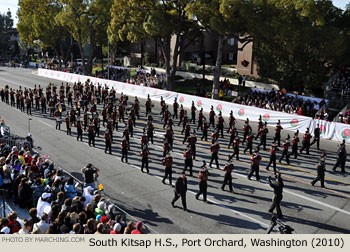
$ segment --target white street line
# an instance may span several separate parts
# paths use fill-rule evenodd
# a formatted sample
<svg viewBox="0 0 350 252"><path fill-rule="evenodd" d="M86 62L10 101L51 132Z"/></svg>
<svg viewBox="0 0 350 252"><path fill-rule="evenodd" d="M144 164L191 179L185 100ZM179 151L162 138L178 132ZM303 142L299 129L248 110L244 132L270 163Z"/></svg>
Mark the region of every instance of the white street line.
<svg viewBox="0 0 350 252"><path fill-rule="evenodd" d="M38 120L38 121L52 128L53 128L53 126L39 119Z"/></svg>
<svg viewBox="0 0 350 252"><path fill-rule="evenodd" d="M289 190L284 190L284 192L285 192L292 195L317 204L334 210L338 211L347 215L350 215L350 212L346 211L345 210L328 204L321 201L316 200L306 196L301 195L297 193L293 192ZM231 172L234 174L240 177L247 178L246 176L235 172ZM264 182L259 182L262 184L269 186L269 184Z"/></svg>
<svg viewBox="0 0 350 252"><path fill-rule="evenodd" d="M25 87L30 88L32 88L23 84L11 81L6 79L0 78L0 80L1 80L11 83Z"/></svg>
<svg viewBox="0 0 350 252"><path fill-rule="evenodd" d="M211 202L211 203L223 208L224 208L232 212L241 216L265 227L269 227L269 225L254 218L247 215L243 213L233 209L227 206L221 204L213 200L208 199L207 201ZM163 180L163 177L157 176L159 175L151 174L150 175L157 178L161 180ZM130 165L133 167L139 170L141 170L141 168L135 165ZM196 195L196 192L195 192L191 190L187 190L188 192L194 194L192 195Z"/></svg>

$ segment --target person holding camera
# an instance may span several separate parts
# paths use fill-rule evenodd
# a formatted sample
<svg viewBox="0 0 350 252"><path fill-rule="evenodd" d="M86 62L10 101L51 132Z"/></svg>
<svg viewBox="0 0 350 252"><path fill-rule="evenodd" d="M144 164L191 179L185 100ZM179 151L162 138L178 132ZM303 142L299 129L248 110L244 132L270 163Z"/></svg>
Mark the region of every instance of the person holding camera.
<svg viewBox="0 0 350 252"><path fill-rule="evenodd" d="M94 178L96 178L98 177L98 173L100 170L101 169L97 168L90 163L88 165L81 169L81 171L84 175L85 179L85 183L84 187L92 186L90 187L95 188Z"/></svg>

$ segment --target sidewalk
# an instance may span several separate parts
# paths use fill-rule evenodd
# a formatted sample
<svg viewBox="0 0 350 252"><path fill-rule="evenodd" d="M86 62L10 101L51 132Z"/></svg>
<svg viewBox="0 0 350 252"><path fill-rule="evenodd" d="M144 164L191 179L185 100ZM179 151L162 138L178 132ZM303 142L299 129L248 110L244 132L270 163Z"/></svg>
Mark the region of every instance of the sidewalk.
<svg viewBox="0 0 350 252"><path fill-rule="evenodd" d="M273 87L275 90L279 90L279 89L278 85L251 81L246 81L246 87L254 88L266 89L271 90ZM180 76L186 79L190 79L197 78L201 79L204 76L201 74L194 73L179 71L177 71L175 75ZM221 77L220 76L220 81L224 81L222 80L227 79L231 82L230 83L237 86L238 84L238 79L233 78ZM213 80L214 76L212 75L205 75L205 78L209 80ZM162 68L154 68L156 71L165 73L165 70ZM145 69L150 71L151 67L144 66Z"/></svg>

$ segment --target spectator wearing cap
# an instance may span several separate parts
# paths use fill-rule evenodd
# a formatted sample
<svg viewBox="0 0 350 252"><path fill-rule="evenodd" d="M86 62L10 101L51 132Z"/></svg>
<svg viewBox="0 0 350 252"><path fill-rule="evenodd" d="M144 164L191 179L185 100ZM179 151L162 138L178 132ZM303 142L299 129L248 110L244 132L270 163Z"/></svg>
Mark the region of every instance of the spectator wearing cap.
<svg viewBox="0 0 350 252"><path fill-rule="evenodd" d="M83 197L85 197L84 206L85 208L87 204L92 203L94 197L93 190L94 192L94 188L90 186L88 186L83 189Z"/></svg>
<svg viewBox="0 0 350 252"><path fill-rule="evenodd" d="M51 193L44 192L40 198L39 199L37 205L38 217L42 217L40 216L44 213L44 209L49 206L50 206L50 205L49 201L51 197Z"/></svg>
<svg viewBox="0 0 350 252"><path fill-rule="evenodd" d="M142 226L143 226L142 222L137 222L136 225L136 229L135 229L130 233L133 234L143 234L142 230Z"/></svg>
<svg viewBox="0 0 350 252"><path fill-rule="evenodd" d="M110 234L122 234L121 231L122 227L120 223L116 223L114 226L112 231L110 231Z"/></svg>
<svg viewBox="0 0 350 252"><path fill-rule="evenodd" d="M103 216L105 213L104 203L105 202L101 201L97 204L97 208L95 208L95 214L96 216L99 215Z"/></svg>

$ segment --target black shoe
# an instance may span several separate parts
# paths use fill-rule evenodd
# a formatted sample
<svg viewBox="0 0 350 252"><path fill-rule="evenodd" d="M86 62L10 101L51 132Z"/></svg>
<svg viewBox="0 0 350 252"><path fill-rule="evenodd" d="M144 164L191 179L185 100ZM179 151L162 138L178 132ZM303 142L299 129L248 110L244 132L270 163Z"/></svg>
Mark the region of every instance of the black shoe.
<svg viewBox="0 0 350 252"><path fill-rule="evenodd" d="M165 181L163 179L162 183L165 184Z"/></svg>
<svg viewBox="0 0 350 252"><path fill-rule="evenodd" d="M314 186L314 183L311 182L311 185Z"/></svg>
<svg viewBox="0 0 350 252"><path fill-rule="evenodd" d="M251 177L248 176L248 178L247 176L248 180L251 180Z"/></svg>
<svg viewBox="0 0 350 252"><path fill-rule="evenodd" d="M172 207L175 208L174 202L171 202Z"/></svg>
<svg viewBox="0 0 350 252"><path fill-rule="evenodd" d="M196 195L195 197L197 201L199 199L200 198Z"/></svg>

